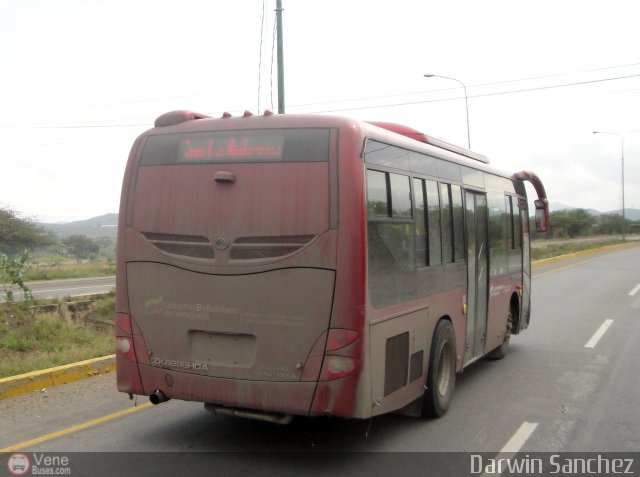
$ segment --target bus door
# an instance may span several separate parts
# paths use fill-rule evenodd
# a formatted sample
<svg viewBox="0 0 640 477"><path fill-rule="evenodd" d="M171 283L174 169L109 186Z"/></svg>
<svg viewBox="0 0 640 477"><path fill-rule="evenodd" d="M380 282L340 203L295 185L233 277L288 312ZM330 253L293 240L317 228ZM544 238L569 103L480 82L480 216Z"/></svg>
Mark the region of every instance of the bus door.
<svg viewBox="0 0 640 477"><path fill-rule="evenodd" d="M465 360L465 365L483 354L486 336L487 324L488 267L487 232L487 202L485 194L465 191L467 255L468 262L467 271L467 302Z"/></svg>
<svg viewBox="0 0 640 477"><path fill-rule="evenodd" d="M529 228L528 205L526 199L519 199L519 209L521 226L522 242L522 284L523 288L521 309L520 330L528 328L530 315L530 300L531 278L530 240L529 237Z"/></svg>

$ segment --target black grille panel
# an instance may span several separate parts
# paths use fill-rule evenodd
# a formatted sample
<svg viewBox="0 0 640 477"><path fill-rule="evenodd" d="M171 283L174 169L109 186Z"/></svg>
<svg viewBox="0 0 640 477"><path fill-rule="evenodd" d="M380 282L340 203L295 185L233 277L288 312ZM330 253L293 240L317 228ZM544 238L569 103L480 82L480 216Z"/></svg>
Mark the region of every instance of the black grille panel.
<svg viewBox="0 0 640 477"><path fill-rule="evenodd" d="M311 235L300 235L298 236L273 236L251 237L240 237L235 240L231 248L230 255L230 259L258 259L273 258L287 255L295 252L301 249L315 237Z"/></svg>
<svg viewBox="0 0 640 477"><path fill-rule="evenodd" d="M406 385L408 376L409 346L409 331L390 338L386 341L384 396L386 396Z"/></svg>
<svg viewBox="0 0 640 477"><path fill-rule="evenodd" d="M214 252L210 242L206 237L185 235L170 234L146 232L142 234L150 243L160 250L167 253L194 258L209 259L214 259Z"/></svg>

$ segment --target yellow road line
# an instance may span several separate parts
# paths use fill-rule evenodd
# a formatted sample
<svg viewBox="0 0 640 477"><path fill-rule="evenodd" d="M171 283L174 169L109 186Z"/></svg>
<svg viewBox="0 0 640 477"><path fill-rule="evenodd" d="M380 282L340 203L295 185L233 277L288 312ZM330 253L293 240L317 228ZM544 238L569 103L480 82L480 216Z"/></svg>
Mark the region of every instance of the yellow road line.
<svg viewBox="0 0 640 477"><path fill-rule="evenodd" d="M73 426L48 434L0 449L0 454L10 452L21 450L25 450L31 446L82 430L126 415L154 406L150 403L146 403L141 405L123 410L89 421Z"/></svg>
<svg viewBox="0 0 640 477"><path fill-rule="evenodd" d="M546 272L534 273L532 275L533 278L538 278L560 271L572 268L601 259L601 257L597 257L587 260L583 260L579 262L555 268Z"/></svg>

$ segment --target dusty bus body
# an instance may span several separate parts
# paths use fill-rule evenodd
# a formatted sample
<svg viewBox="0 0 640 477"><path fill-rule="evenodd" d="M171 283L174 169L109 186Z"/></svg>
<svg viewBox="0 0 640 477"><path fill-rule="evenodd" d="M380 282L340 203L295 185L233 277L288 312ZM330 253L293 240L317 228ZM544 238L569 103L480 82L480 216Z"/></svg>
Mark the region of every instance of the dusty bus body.
<svg viewBox="0 0 640 477"><path fill-rule="evenodd" d="M504 176L489 169L479 156L394 125L371 124L338 117L281 115L208 118L189 112L173 112L159 117L154 128L141 135L133 145L123 183L119 222L116 315L117 382L120 392L149 396L155 404L171 398L206 403L209 410L283 422L295 415L333 415L360 419L391 411L440 415L449 407L456 372L485 354L503 349L511 336L528 326L529 279L528 232L526 199L522 178ZM497 196L501 202L503 234L494 257L485 252L491 249L490 209ZM435 183L439 188L437 209L426 194ZM434 212L440 215L439 238L435 240ZM449 260L446 242L458 235ZM544 222L545 200L542 193L539 204ZM434 243L442 247L438 263ZM390 152L389 160L382 158L381 149Z"/></svg>

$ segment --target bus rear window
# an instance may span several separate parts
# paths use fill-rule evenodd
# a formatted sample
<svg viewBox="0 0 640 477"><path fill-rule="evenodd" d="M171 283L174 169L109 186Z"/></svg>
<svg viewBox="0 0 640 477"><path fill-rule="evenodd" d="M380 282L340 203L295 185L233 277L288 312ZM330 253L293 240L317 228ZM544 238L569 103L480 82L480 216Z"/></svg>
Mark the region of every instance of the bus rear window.
<svg viewBox="0 0 640 477"><path fill-rule="evenodd" d="M163 165L213 163L250 162L327 162L329 155L329 129L268 129L266 130L245 130L200 132L149 136L143 150L140 165Z"/></svg>

